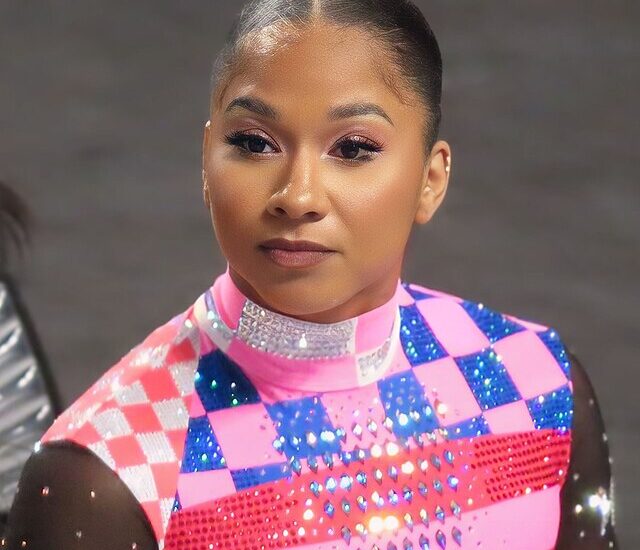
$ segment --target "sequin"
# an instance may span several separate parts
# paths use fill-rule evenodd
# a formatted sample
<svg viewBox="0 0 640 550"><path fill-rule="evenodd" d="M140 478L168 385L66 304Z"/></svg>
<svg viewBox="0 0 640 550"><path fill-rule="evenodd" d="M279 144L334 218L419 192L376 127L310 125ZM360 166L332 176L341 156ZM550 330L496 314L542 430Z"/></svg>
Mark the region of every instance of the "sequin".
<svg viewBox="0 0 640 550"><path fill-rule="evenodd" d="M219 444L214 434L207 416L203 416L190 419L188 429L183 461L181 467L181 472L189 472L208 471L225 467L225 461Z"/></svg>
<svg viewBox="0 0 640 550"><path fill-rule="evenodd" d="M438 427L438 422L435 416L429 413L432 409L422 386L415 376L414 371L407 371L387 376L377 382L382 403L389 419L392 432L397 436L404 438L434 430ZM397 420L402 414L407 421L403 424Z"/></svg>
<svg viewBox="0 0 640 550"><path fill-rule="evenodd" d="M452 537L457 544L461 546L462 544L462 534L460 530L455 526L453 526L451 532Z"/></svg>
<svg viewBox="0 0 640 550"><path fill-rule="evenodd" d="M295 456L301 458L311 455L320 455L326 453L340 453L340 441L335 435L335 430L321 402L311 397L286 401L265 405L269 415L274 422L278 432L284 439L283 450L287 456ZM304 435L310 432L314 434L313 445L309 445L308 438ZM296 445L291 444L291 437L295 437ZM332 461L331 454L328 455Z"/></svg>
<svg viewBox="0 0 640 550"><path fill-rule="evenodd" d="M249 380L236 363L218 349L200 358L195 380L195 388L206 411L209 412L243 404L257 403L261 402L259 395ZM217 382L212 389L212 381Z"/></svg>
<svg viewBox="0 0 640 550"><path fill-rule="evenodd" d="M451 474L447 476L447 483L451 489L456 490L458 486L459 480L455 475Z"/></svg>
<svg viewBox="0 0 640 550"><path fill-rule="evenodd" d="M455 360L482 409L489 409L519 400L521 397L511 378L495 352L490 348L486 348L480 352L457 358Z"/></svg>
<svg viewBox="0 0 640 550"><path fill-rule="evenodd" d="M490 428L483 414L449 426L443 431L447 439L458 439L483 435L490 433Z"/></svg>
<svg viewBox="0 0 640 550"><path fill-rule="evenodd" d="M552 391L526 400L527 406L537 429L554 427L565 431L571 427L573 414L573 397L569 387L566 385Z"/></svg>
<svg viewBox="0 0 640 550"><path fill-rule="evenodd" d="M231 470L231 475L236 489L240 490L286 477L289 475L289 468L286 462L281 463L267 464L263 466L248 468Z"/></svg>
<svg viewBox="0 0 640 550"><path fill-rule="evenodd" d="M547 330L537 333L539 338L540 338L552 354L562 369L567 379L570 379L570 363L566 348L560 339L558 334L553 328L548 328Z"/></svg>
<svg viewBox="0 0 640 550"><path fill-rule="evenodd" d="M202 548L216 548L217 541L232 540L237 548L288 547L338 544L344 542L355 548L389 550L423 548L462 546L462 513L470 513L545 489L560 482L567 470L568 442L564 430L571 407L566 389L558 388L530 399L520 411L533 417L535 430L493 435L490 429L505 425L510 404L524 400L509 372L491 346L462 356L449 356L439 340L437 299L421 305L402 306L400 335L405 357L400 356L393 372L372 384L347 391L326 392L268 391L229 357L238 348L250 359L262 357L256 351L301 358L341 357L355 354L353 326L343 352L315 348L324 336L315 337L295 321L296 332L282 327L274 317L254 307L245 317L247 333L231 335L250 345L211 350L197 359L191 417L182 428L185 439L180 471L182 483L168 510L165 495L143 494L141 484L133 493L155 513L171 515L167 533L167 550L180 549L180 541L192 540ZM179 446L179 437L169 440L147 433L122 435L138 442L146 460L146 468L122 472L133 487L157 465L177 459L169 453ZM519 330L531 330L479 305L471 314L492 343ZM240 417L259 419L259 427L248 422L236 439L233 431L215 423L217 411L233 408ZM457 402L457 393L438 383L439 395L429 383L429 375L442 378L449 367L457 378L457 383L474 403ZM123 383L117 389L122 409L150 397L154 391ZM592 497L581 512L606 513L606 496ZM176 387L189 384L175 368L166 374ZM118 450L109 443L115 428L105 425L106 452ZM428 302L431 297L415 288L407 289L410 295ZM155 412L168 424L172 415L166 411ZM114 418L116 431L127 432L127 427L118 426L119 418ZM282 332L290 331L290 339L283 342ZM431 327L421 313L428 310ZM175 404L188 402L175 395ZM170 354L162 362L176 361Z"/></svg>
<svg viewBox="0 0 640 550"><path fill-rule="evenodd" d="M354 352L355 336L355 323L352 319L341 322L325 324L301 321L272 311L264 308L247 299L243 307L236 333L237 337L249 345L266 352L290 358L303 359L311 359L343 356Z"/></svg>
<svg viewBox="0 0 640 550"><path fill-rule="evenodd" d="M525 330L524 327L507 318L504 314L487 307L483 304L466 300L462 302L462 306L481 331L485 334L491 344L505 337L516 333Z"/></svg>
<svg viewBox="0 0 640 550"><path fill-rule="evenodd" d="M400 336L404 352L412 366L432 361L446 356L446 353L426 323L423 317L415 305L409 306L400 306L401 321Z"/></svg>

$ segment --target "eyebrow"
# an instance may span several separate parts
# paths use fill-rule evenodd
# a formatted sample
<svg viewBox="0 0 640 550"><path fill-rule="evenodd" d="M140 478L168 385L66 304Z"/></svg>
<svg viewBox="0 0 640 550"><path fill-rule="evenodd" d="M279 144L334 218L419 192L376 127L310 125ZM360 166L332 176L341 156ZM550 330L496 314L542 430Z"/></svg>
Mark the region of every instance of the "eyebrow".
<svg viewBox="0 0 640 550"><path fill-rule="evenodd" d="M382 117L392 125L394 124L390 117L379 105L369 102L356 102L337 106L330 109L328 113L328 119L333 121L348 118L373 114ZM279 120L280 116L276 109L255 96L245 95L233 99L225 109L225 114L238 109L244 109L270 119L275 120Z"/></svg>

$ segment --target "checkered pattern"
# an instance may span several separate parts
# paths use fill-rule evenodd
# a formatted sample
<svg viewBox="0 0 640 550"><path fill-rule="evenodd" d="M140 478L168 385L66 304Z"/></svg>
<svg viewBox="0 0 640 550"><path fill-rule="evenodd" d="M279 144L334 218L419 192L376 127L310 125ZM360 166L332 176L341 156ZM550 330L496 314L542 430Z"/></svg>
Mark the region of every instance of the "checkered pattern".
<svg viewBox="0 0 640 550"><path fill-rule="evenodd" d="M212 339L211 327L201 327L192 307L158 329L127 354L56 420L41 442L69 438L91 449L125 481L148 515L161 546L171 512L303 471L328 468L333 462L371 457L371 447L391 440L402 444L431 432L448 439L552 428L562 431L570 430L573 411L568 357L562 341L552 328L502 313L450 294L403 282L400 303L400 344L393 365L381 379L361 387L314 393L289 391L285 399L269 399L270 391L245 375L240 365L248 358L233 356L233 345L220 347Z"/></svg>
<svg viewBox="0 0 640 550"><path fill-rule="evenodd" d="M141 343L133 348L56 420L41 439L41 443L60 440L71 440L90 449L118 474L141 504L148 517L161 545L176 494L177 478L182 458L186 430L189 419L189 405L193 389L193 382L199 354L199 340L198 329L191 319L190 309L155 330Z"/></svg>
<svg viewBox="0 0 640 550"><path fill-rule="evenodd" d="M405 284L400 308L402 353L389 373L375 383L348 390L320 392L311 396L303 392L275 402L262 398L266 394L258 381L253 384L234 360L232 345L224 352L216 350L201 358L196 380L200 416L194 419L187 444L188 453L181 474L181 479L191 478L192 493L180 491L181 506L188 506L228 495L250 486L285 477L313 466L325 468L331 460L347 460L358 452L368 458L372 444L392 439L402 442L416 435L436 431L451 439L547 428L570 429L573 408L564 346L553 329L492 310L488 307L416 285ZM377 424L376 436L366 427L371 418ZM354 410L363 413L361 422L354 421ZM308 433L322 435L315 441L307 441ZM385 426L384 418L393 420ZM192 478L203 479L202 485Z"/></svg>

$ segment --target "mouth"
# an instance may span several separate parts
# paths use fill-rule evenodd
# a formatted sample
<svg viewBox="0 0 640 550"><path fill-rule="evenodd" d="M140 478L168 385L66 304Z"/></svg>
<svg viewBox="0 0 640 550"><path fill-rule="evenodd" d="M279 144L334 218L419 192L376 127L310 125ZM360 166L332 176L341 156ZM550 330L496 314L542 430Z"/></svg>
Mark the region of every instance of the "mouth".
<svg viewBox="0 0 640 550"><path fill-rule="evenodd" d="M261 243L258 248L272 261L279 266L289 268L304 268L316 265L336 253L336 251L316 242L300 240L296 241L292 241L284 239L271 239Z"/></svg>

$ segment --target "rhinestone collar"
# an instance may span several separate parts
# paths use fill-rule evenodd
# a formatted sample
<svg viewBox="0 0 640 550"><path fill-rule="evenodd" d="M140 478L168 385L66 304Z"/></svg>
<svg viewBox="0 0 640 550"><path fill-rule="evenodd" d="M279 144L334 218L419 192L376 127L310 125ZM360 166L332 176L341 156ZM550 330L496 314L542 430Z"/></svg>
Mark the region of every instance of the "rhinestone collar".
<svg viewBox="0 0 640 550"><path fill-rule="evenodd" d="M400 320L399 309L400 295L403 289L399 278L395 295L385 304L350 319L333 323L318 323L306 321L278 313L258 305L243 294L231 279L228 268L203 295L196 306L196 314L207 334L216 346L228 355L248 374L265 382L295 389L319 390L342 389L363 385L379 379L390 365L399 340Z"/></svg>
<svg viewBox="0 0 640 550"><path fill-rule="evenodd" d="M356 319L351 319L335 323L323 324L304 321L274 312L259 305L247 298L244 304L236 332L237 337L252 347L289 358L302 359L323 359L347 355L355 351L355 337Z"/></svg>

